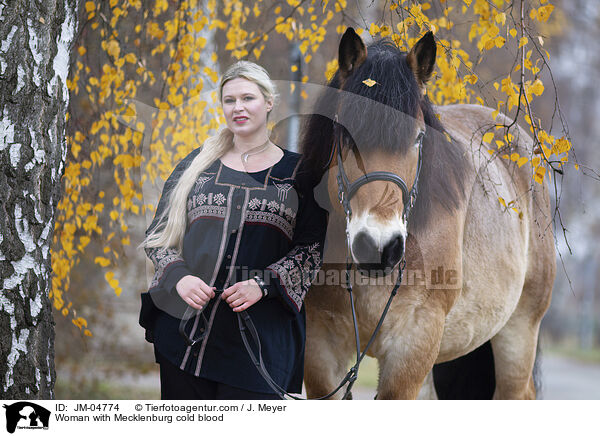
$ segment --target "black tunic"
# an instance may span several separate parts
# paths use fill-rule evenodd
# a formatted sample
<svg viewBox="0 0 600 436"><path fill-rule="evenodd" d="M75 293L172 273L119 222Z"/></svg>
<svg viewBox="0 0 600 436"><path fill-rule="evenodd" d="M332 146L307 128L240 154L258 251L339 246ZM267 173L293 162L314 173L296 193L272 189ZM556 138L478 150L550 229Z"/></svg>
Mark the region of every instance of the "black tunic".
<svg viewBox="0 0 600 436"><path fill-rule="evenodd" d="M191 374L256 392L272 393L271 389L256 370L242 342L236 314L220 297L213 298L200 315L188 319L186 330L191 337L198 337L203 331L206 337L193 347L188 346L177 330L188 306L175 291L175 284L187 274L198 276L209 285L222 289L257 275L263 278L269 290L269 298L261 299L247 310L259 333L265 366L276 383L290 392L300 392L303 374L305 331L304 297L322 264L327 218L327 212L316 204L312 190L300 183L298 176L302 171L299 154L284 150L283 158L272 167L256 173L241 172L223 165L219 159L200 174L187 199L187 224L181 257L172 248L145 249L155 268L155 273L148 292L142 294L141 324L146 330L146 340L154 343L157 362L166 359ZM165 184L155 217L146 233L159 224L157 219L168 202L168 197L180 176L201 149L196 149L180 162Z"/></svg>

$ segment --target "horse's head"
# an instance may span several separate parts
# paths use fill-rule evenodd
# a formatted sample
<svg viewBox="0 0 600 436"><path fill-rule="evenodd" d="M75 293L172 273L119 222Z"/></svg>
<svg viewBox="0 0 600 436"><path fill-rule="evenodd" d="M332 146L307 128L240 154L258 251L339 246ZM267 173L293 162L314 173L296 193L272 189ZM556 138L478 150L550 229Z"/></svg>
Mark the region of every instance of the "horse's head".
<svg viewBox="0 0 600 436"><path fill-rule="evenodd" d="M340 212L348 215L347 230L353 258L360 268L370 272L383 271L387 273L403 258L406 240L408 213L416 198L415 183L418 179L424 137L427 129L423 111L431 108L424 95L425 85L434 68L436 48L433 36L430 31L422 37L408 53L402 53L393 43L383 40L366 47L360 37L350 27L343 36L339 48L339 70L334 79L339 85L339 96L335 104L337 123L332 132L332 146L328 184L330 195L338 195L340 173L347 184L342 183L346 205L334 201Z"/></svg>

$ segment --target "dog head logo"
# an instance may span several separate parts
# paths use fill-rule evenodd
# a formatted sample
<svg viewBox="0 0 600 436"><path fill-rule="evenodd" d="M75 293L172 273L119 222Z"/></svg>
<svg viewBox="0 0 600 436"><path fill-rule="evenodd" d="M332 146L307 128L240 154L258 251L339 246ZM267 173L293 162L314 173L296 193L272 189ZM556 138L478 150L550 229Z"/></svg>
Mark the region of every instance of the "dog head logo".
<svg viewBox="0 0 600 436"><path fill-rule="evenodd" d="M9 433L13 433L17 427L22 428L42 428L47 429L49 423L50 411L34 403L24 401L2 406L6 409L6 420L7 430Z"/></svg>

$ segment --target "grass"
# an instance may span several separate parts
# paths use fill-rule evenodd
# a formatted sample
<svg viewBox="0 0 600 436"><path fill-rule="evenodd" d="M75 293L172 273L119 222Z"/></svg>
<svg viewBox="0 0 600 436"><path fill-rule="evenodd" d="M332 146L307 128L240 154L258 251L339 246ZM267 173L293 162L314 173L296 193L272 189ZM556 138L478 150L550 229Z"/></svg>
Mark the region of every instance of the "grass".
<svg viewBox="0 0 600 436"><path fill-rule="evenodd" d="M370 357L366 357L361 363L357 380L355 385L376 389L378 381L378 363L376 359Z"/></svg>
<svg viewBox="0 0 600 436"><path fill-rule="evenodd" d="M575 345L566 343L562 344L558 344L546 347L542 352L542 359L544 352L561 356L572 358L583 362L600 364L600 349L596 348L592 349L582 349Z"/></svg>

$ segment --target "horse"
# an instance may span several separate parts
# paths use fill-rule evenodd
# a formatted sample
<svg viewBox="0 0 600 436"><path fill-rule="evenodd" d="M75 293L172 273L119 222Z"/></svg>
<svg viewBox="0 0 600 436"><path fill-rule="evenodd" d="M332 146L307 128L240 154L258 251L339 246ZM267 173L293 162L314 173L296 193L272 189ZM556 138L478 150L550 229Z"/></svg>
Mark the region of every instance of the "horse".
<svg viewBox="0 0 600 436"><path fill-rule="evenodd" d="M303 129L299 145L316 192L322 191L330 209L324 265L305 299L307 330L305 361L305 386L308 398L322 397L336 387L345 374L355 350L350 303L342 273L346 256L353 262L354 297L360 342L364 344L376 327L392 287L403 269L402 283L367 354L377 359L379 370L376 399L416 399L425 382L433 378L437 398L536 399L534 369L540 323L550 303L556 265L548 185L533 182L533 167L502 158L500 154L532 156L533 141L525 130L505 116L481 105L433 106L425 90L435 66L436 44L432 32L425 33L407 53L385 38L367 46L351 27L347 29L339 42L338 68ZM499 153L494 141L483 141L483 134L492 130L496 139L512 139ZM363 182L349 193L347 183L359 179Z"/></svg>

